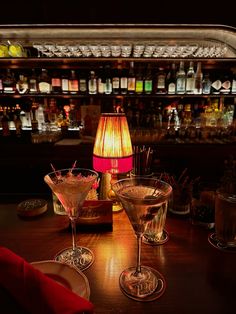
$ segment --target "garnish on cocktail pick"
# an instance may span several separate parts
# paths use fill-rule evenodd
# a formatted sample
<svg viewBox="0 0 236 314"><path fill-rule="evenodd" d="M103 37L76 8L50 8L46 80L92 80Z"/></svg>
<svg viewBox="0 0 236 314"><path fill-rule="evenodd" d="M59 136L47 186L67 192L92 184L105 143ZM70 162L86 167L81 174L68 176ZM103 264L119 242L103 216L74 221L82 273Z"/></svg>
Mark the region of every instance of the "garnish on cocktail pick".
<svg viewBox="0 0 236 314"><path fill-rule="evenodd" d="M71 170L72 170L76 167L77 161L78 160L75 160L72 166Z"/></svg>
<svg viewBox="0 0 236 314"><path fill-rule="evenodd" d="M93 183L92 188L92 189L96 189L100 186L99 185L100 178L99 178Z"/></svg>
<svg viewBox="0 0 236 314"><path fill-rule="evenodd" d="M61 175L60 171L57 171L51 162L50 165L52 169L55 173L57 180L60 180L61 176Z"/></svg>
<svg viewBox="0 0 236 314"><path fill-rule="evenodd" d="M75 160L68 174L71 175L74 168L75 170L76 166L77 160Z"/></svg>
<svg viewBox="0 0 236 314"><path fill-rule="evenodd" d="M52 163L50 163L50 165L53 171L56 172L56 170Z"/></svg>

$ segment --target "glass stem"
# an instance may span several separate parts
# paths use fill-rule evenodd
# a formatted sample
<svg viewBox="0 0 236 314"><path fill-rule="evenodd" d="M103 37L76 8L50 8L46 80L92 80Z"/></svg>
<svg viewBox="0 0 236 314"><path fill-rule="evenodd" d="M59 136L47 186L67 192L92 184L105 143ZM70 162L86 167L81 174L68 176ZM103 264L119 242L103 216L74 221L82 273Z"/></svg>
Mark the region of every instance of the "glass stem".
<svg viewBox="0 0 236 314"><path fill-rule="evenodd" d="M139 275L141 272L141 245L142 235L138 234L136 235L137 237L137 260L136 271L136 275Z"/></svg>
<svg viewBox="0 0 236 314"><path fill-rule="evenodd" d="M72 250L75 251L76 249L76 219L74 218L70 218L71 222L72 234Z"/></svg>

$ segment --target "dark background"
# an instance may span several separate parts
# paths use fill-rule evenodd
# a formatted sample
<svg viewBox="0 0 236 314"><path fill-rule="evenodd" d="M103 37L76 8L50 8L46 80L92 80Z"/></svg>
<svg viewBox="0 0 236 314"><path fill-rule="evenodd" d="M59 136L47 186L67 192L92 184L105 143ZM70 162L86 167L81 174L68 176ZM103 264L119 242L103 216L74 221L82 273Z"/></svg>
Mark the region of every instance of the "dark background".
<svg viewBox="0 0 236 314"><path fill-rule="evenodd" d="M175 0L177 1L169 0L107 0L103 1L85 0L56 0L6 0L1 1L0 12L0 24L92 24L96 23L101 24L128 24L137 23L142 24L146 23L155 24L222 24L236 27L236 7L235 0L216 1L208 0Z"/></svg>

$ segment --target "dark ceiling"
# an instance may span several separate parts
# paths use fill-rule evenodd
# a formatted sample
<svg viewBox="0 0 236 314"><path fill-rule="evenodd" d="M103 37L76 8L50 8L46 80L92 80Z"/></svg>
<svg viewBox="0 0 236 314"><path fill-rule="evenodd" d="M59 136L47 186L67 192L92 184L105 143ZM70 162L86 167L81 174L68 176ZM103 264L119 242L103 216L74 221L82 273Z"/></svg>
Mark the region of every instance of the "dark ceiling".
<svg viewBox="0 0 236 314"><path fill-rule="evenodd" d="M135 23L144 24L142 23L159 24L222 24L236 27L235 9L236 5L234 0L228 0L224 2L218 2L210 0L174 0L149 0L145 1L123 0L107 0L103 1L99 0L68 0L70 1L56 0L11 0L11 1L1 1L0 20L0 24L91 24L95 23L104 24L110 23L114 24Z"/></svg>

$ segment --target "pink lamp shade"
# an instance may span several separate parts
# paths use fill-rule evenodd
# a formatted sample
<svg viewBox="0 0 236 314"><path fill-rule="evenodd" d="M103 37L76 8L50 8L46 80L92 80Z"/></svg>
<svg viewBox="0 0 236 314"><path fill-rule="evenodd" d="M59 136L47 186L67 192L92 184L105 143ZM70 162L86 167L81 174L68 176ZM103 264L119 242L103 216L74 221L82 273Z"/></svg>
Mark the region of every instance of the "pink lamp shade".
<svg viewBox="0 0 236 314"><path fill-rule="evenodd" d="M93 166L94 170L104 173L122 173L130 171L132 169L133 157L132 147L128 124L126 117L124 113L103 113L100 118L98 126L94 145L93 154Z"/></svg>

